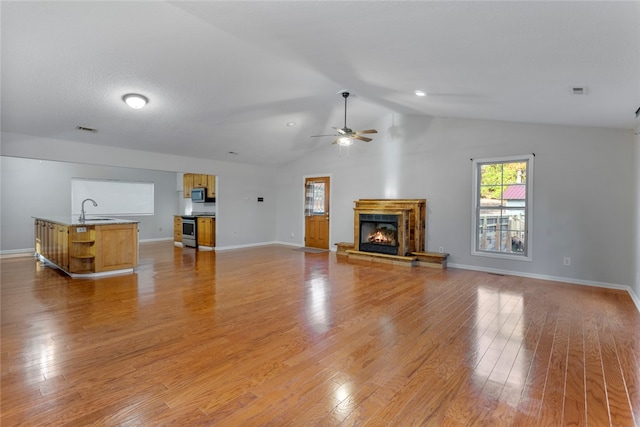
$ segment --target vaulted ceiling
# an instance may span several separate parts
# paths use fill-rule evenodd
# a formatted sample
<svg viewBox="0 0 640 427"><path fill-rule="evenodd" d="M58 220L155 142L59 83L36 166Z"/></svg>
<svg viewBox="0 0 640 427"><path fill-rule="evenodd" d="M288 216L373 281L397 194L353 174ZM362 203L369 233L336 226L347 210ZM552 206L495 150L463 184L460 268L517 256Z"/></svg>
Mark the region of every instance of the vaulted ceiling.
<svg viewBox="0 0 640 427"><path fill-rule="evenodd" d="M633 129L639 125L634 113L640 104L640 2L578 2L281 1L68 1L0 2L2 47L2 131L178 155L272 165L287 162L330 145L332 138L309 138L344 125L342 90L350 90L348 124L353 129L370 128L388 115L401 114ZM146 108L136 111L123 104L122 95L132 92L144 94L150 101ZM585 87L585 94L573 95L573 87ZM78 130L78 126L97 129L95 133ZM426 97L416 97L415 90L427 91ZM386 129L379 129L378 139L385 138Z"/></svg>

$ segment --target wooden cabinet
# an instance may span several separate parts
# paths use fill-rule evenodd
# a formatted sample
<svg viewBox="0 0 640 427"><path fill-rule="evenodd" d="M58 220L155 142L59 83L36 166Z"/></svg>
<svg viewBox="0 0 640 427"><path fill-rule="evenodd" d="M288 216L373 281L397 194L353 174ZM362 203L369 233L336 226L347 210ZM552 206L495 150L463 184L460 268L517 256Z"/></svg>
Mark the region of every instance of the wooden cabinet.
<svg viewBox="0 0 640 427"><path fill-rule="evenodd" d="M183 198L191 198L191 189L196 188L207 188L207 198L216 198L215 187L215 183L216 177L213 175L186 173L183 176Z"/></svg>
<svg viewBox="0 0 640 427"><path fill-rule="evenodd" d="M174 242L182 242L182 220L181 216L174 216Z"/></svg>
<svg viewBox="0 0 640 427"><path fill-rule="evenodd" d="M68 252L68 228L67 226L37 219L35 218L34 223L35 247L36 253L41 255L56 264L66 269L69 263Z"/></svg>
<svg viewBox="0 0 640 427"><path fill-rule="evenodd" d="M48 253L48 258L52 258L54 253L54 249L55 225L49 222L46 222L45 227L46 233L46 237L45 241L46 243L45 248L47 255Z"/></svg>
<svg viewBox="0 0 640 427"><path fill-rule="evenodd" d="M105 226L95 226L95 272L104 272L128 269L137 266L138 262L138 224L125 223Z"/></svg>
<svg viewBox="0 0 640 427"><path fill-rule="evenodd" d="M199 246L215 247L215 219L210 217L197 217L197 242Z"/></svg>
<svg viewBox="0 0 640 427"><path fill-rule="evenodd" d="M95 230L95 226L71 226L69 232L69 264L68 271L72 273L93 273L95 270L95 243L96 239Z"/></svg>
<svg viewBox="0 0 640 427"><path fill-rule="evenodd" d="M38 254L42 253L42 236L40 230L40 220L36 219L34 221L34 228L35 248L35 252Z"/></svg>
<svg viewBox="0 0 640 427"><path fill-rule="evenodd" d="M183 197L186 198L191 198L191 189L194 188L193 181L194 183L194 174L189 173L185 173L183 176Z"/></svg>
<svg viewBox="0 0 640 427"><path fill-rule="evenodd" d="M69 262L69 252L68 239L69 227L61 224L55 224L55 251L54 262L59 265L63 266L64 268L68 268Z"/></svg>
<svg viewBox="0 0 640 427"><path fill-rule="evenodd" d="M193 188L205 188L207 185L207 175L201 174L193 174Z"/></svg>

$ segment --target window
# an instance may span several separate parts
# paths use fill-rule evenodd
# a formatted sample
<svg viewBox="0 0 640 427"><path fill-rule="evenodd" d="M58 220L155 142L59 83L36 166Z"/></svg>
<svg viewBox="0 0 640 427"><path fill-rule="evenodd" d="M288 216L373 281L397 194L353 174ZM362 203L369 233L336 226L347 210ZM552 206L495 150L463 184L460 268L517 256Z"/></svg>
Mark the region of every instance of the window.
<svg viewBox="0 0 640 427"><path fill-rule="evenodd" d="M533 166L533 155L473 160L473 218L472 254L510 259L531 260L531 241L529 233L531 226Z"/></svg>
<svg viewBox="0 0 640 427"><path fill-rule="evenodd" d="M80 214L82 201L87 198L92 198L97 202L97 206L90 205L87 214L92 215L132 216L145 215L154 215L154 182L136 182L112 180L81 178L71 178L71 211L73 215Z"/></svg>
<svg viewBox="0 0 640 427"><path fill-rule="evenodd" d="M325 215L325 182L319 181L307 180L306 185L306 189L305 196L306 194L305 209L305 216L310 216Z"/></svg>

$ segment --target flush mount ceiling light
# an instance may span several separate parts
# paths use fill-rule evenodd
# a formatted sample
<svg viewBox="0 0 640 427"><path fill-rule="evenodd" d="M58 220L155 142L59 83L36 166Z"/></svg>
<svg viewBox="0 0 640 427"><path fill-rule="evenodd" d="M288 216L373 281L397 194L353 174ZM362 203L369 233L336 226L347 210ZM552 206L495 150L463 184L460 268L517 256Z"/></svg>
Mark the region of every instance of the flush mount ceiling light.
<svg viewBox="0 0 640 427"><path fill-rule="evenodd" d="M131 93L123 96L124 102L132 108L136 109L140 109L144 107L148 102L148 98L142 95L138 94Z"/></svg>
<svg viewBox="0 0 640 427"><path fill-rule="evenodd" d="M421 90L415 90L414 92L416 96L418 96L422 97L426 96L426 92Z"/></svg>

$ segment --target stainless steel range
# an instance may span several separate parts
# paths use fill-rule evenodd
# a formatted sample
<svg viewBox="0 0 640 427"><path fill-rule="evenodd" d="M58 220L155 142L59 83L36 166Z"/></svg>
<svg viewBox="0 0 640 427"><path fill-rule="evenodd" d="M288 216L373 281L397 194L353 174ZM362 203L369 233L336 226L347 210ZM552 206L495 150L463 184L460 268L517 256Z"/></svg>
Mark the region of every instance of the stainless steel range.
<svg viewBox="0 0 640 427"><path fill-rule="evenodd" d="M193 216L182 216L182 240L183 246L185 246L197 248L197 219Z"/></svg>

